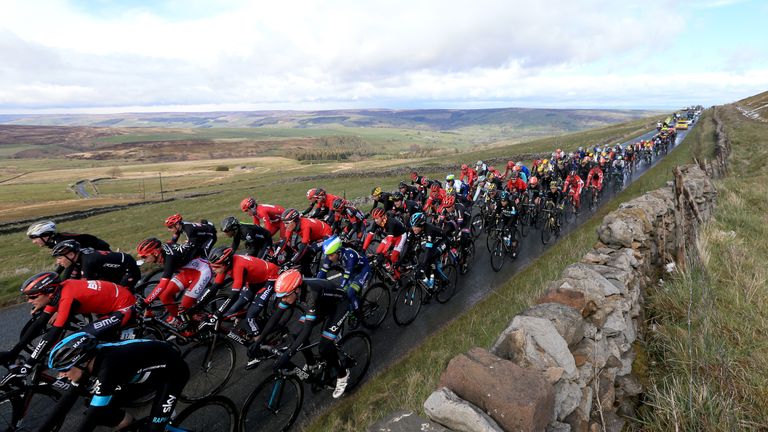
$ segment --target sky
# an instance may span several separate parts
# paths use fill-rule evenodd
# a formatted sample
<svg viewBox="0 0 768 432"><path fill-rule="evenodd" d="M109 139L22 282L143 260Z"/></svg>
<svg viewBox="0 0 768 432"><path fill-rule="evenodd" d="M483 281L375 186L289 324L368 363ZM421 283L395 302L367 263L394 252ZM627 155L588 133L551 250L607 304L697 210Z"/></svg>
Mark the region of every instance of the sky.
<svg viewBox="0 0 768 432"><path fill-rule="evenodd" d="M354 108L490 108L507 107L672 109L694 104L709 105L728 103L768 90L768 2L761 0L646 0L642 1L564 0L535 1L501 0L219 0L0 0L0 113L102 113L156 111L229 111L275 109L308 110Z"/></svg>

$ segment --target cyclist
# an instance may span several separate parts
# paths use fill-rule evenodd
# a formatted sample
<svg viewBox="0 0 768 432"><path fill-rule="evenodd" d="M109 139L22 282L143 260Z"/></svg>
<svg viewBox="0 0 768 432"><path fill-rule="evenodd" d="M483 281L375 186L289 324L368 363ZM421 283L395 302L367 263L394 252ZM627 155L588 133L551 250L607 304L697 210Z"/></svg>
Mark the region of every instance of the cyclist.
<svg viewBox="0 0 768 432"><path fill-rule="evenodd" d="M410 216L414 213L422 211L421 206L417 201L408 199L400 193L393 193L394 207L391 214L405 224L410 224Z"/></svg>
<svg viewBox="0 0 768 432"><path fill-rule="evenodd" d="M66 337L52 349L48 359L49 368L59 371L75 385L57 401L40 431L52 430L53 426L63 421L81 393L80 388L91 382L88 391L93 395L78 432L92 432L99 426L106 426L120 430L134 423L134 416L123 411L118 405L119 393L133 386L154 389L154 397L147 424L142 425L141 431L156 432L165 431L179 396L189 378L189 369L178 350L165 341L138 339L114 343L101 343L89 333L79 332Z"/></svg>
<svg viewBox="0 0 768 432"><path fill-rule="evenodd" d="M506 231L504 239L507 245L511 247L513 251L512 256L513 259L517 257L518 241L515 232L518 221L519 208L516 201L508 191L502 191L500 194L500 200L499 204L496 208L497 219L499 222L499 228Z"/></svg>
<svg viewBox="0 0 768 432"><path fill-rule="evenodd" d="M418 187L409 185L403 181L401 181L398 186L398 190L406 199L410 200L417 201L421 199L421 192Z"/></svg>
<svg viewBox="0 0 768 432"><path fill-rule="evenodd" d="M272 236L267 229L255 224L242 223L233 216L229 216L222 221L221 228L225 235L232 238L231 248L236 252L240 243L243 239L245 243L245 250L248 255L260 258L263 258L273 245Z"/></svg>
<svg viewBox="0 0 768 432"><path fill-rule="evenodd" d="M333 234L331 226L319 220L300 216L298 210L290 208L283 213L282 218L285 228L285 237L282 239L284 244L293 249L294 253L290 260L285 265L289 267L300 263L303 273L310 274L310 267L315 255L320 249L322 240Z"/></svg>
<svg viewBox="0 0 768 432"><path fill-rule="evenodd" d="M310 206L301 214L314 218L322 220L328 223L332 223L332 203L339 197L328 193L323 188L309 189L308 194L312 191L312 196L307 195L311 202Z"/></svg>
<svg viewBox="0 0 768 432"><path fill-rule="evenodd" d="M21 286L20 292L27 297L27 302L33 306L32 317L26 331L22 334L18 343L9 351L0 353L0 362L5 363L15 360L19 353L37 336L44 334L25 365L19 370L21 375L28 374L53 344L63 335L66 325L71 322L76 314L86 315L95 313L100 318L85 327L83 331L103 339L116 338L119 329L127 323L132 315L132 307L135 302L135 297L128 289L111 282L90 280L69 280L61 281L55 272L43 272L28 278ZM55 313L56 315L47 331L44 329Z"/></svg>
<svg viewBox="0 0 768 432"><path fill-rule="evenodd" d="M241 200L241 210L249 214L253 217L253 223L260 226L263 221L264 226L270 233L273 237L281 229L281 215L285 210L282 206L267 204L258 204L252 196Z"/></svg>
<svg viewBox="0 0 768 432"><path fill-rule="evenodd" d="M146 298L137 300L137 308L142 311L147 305L156 299L161 301L168 313L167 322L175 327L180 328L184 327L188 320L186 311L197 303L198 298L212 277L210 265L205 259L193 256L191 249L180 245L175 245L163 243L157 238L148 238L138 244L137 251L139 257L149 264L157 263L163 265L163 271L157 285ZM180 306L175 302L176 294L183 290L184 292Z"/></svg>
<svg viewBox="0 0 768 432"><path fill-rule="evenodd" d="M346 291L348 297L351 310L357 315L359 315L359 297L362 293L362 289L366 286L372 275L369 262L366 256L351 248L343 246L341 239L337 236L333 236L323 241L323 248L324 258L320 269L317 275L318 279L326 279L328 272L332 269L336 269L341 271L342 277L340 288Z"/></svg>
<svg viewBox="0 0 768 432"><path fill-rule="evenodd" d="M216 229L211 223L204 220L200 223L185 222L180 214L176 213L165 220L165 225L172 233L171 243L176 245L182 233L187 237L186 245L190 250L194 257L205 257L208 253L213 245L216 241Z"/></svg>
<svg viewBox="0 0 768 432"><path fill-rule="evenodd" d="M59 242L70 239L75 240L80 244L82 248L92 248L96 250L110 251L110 245L106 242L92 235L88 234L60 233L56 231L56 222L49 220L34 223L27 229L27 236L36 246L52 248Z"/></svg>
<svg viewBox="0 0 768 432"><path fill-rule="evenodd" d="M246 322L249 328L249 336L254 337L259 334L260 329L257 320L259 314L273 293L274 281L278 278L279 268L274 264L252 256L236 255L233 248L221 246L211 251L210 262L213 271L216 275L213 286L206 291L201 298L200 304L204 304L209 299L215 295L224 284L228 275L232 277L232 294L219 308L212 317L211 324L228 313L233 314L250 305L246 313Z"/></svg>
<svg viewBox="0 0 768 432"><path fill-rule="evenodd" d="M381 188L378 186L372 189L371 196L373 199L373 205L370 211L371 213L381 203L385 211L390 211L393 206L393 201L390 192L383 192Z"/></svg>
<svg viewBox="0 0 768 432"><path fill-rule="evenodd" d="M477 175L480 176L488 176L488 165L483 162L482 160L478 160L475 165L474 169Z"/></svg>
<svg viewBox="0 0 768 432"><path fill-rule="evenodd" d="M376 233L380 232L385 236L377 248L375 255L375 259L378 264L382 264L388 258L390 262L395 269L395 274L397 274L396 265L405 246L407 239L407 231L404 225L400 221L393 217L389 217L384 210L379 208L374 210L372 214L373 220L369 227L362 249L366 251ZM388 257L387 254L390 248L393 248Z"/></svg>
<svg viewBox="0 0 768 432"><path fill-rule="evenodd" d="M430 193L423 207L423 211L429 213L437 213L442 203L447 195L446 191L436 184L433 184L430 188Z"/></svg>
<svg viewBox="0 0 768 432"><path fill-rule="evenodd" d="M596 188L598 192L602 191L603 181L603 172L598 164L592 163L592 167L589 171L587 178L587 186Z"/></svg>
<svg viewBox="0 0 768 432"><path fill-rule="evenodd" d="M567 193L572 198L575 212L578 213L580 206L580 199L582 188L583 190L584 182L579 176L575 170L572 170L566 179L562 189L563 193Z"/></svg>
<svg viewBox="0 0 768 432"><path fill-rule="evenodd" d="M342 198L337 198L333 203L333 209L336 213L336 219L333 225L333 231L342 234L349 242L358 242L362 240L363 235L365 228L365 218L361 211Z"/></svg>
<svg viewBox="0 0 768 432"><path fill-rule="evenodd" d="M448 174L446 178L446 188L452 187L454 189L455 193L460 200L468 203L467 198L469 191L469 185L455 178L454 174Z"/></svg>
<svg viewBox="0 0 768 432"><path fill-rule="evenodd" d="M132 289L141 277L139 268L135 260L131 255L121 252L98 251L91 248L81 248L77 241L71 239L58 242L52 250L52 256L56 258L57 265L66 268L60 279L79 279L108 281Z"/></svg>
<svg viewBox="0 0 768 432"><path fill-rule="evenodd" d="M471 168L466 164L462 164L461 169L459 180L466 183L472 187L474 186L478 176L477 172L472 168Z"/></svg>
<svg viewBox="0 0 768 432"><path fill-rule="evenodd" d="M519 171L513 170L510 175L512 176L510 178L507 182L506 186L506 190L512 192L523 193L527 189L527 185L525 181L519 177L518 172Z"/></svg>
<svg viewBox="0 0 768 432"><path fill-rule="evenodd" d="M342 396L348 383L349 369L340 363L336 342L341 328L339 321L346 312L346 294L334 283L325 279L303 278L298 270L288 270L279 276L275 284L276 297L280 299L277 309L265 326L264 330L249 349L249 367L259 363L257 355L260 349L260 341L269 336L286 310L296 305L300 296L306 296L306 314L300 318L301 330L287 350L275 361L273 368L277 371L288 366L291 359L298 349L307 343L315 326L320 325L322 330L319 346L319 353L331 370L336 370L337 376L333 397L338 398ZM315 367L312 355L305 355L308 371Z"/></svg>
<svg viewBox="0 0 768 432"><path fill-rule="evenodd" d="M444 281L449 280L436 264L447 247L445 233L437 226L427 223L427 219L425 213L415 213L411 218L411 230L413 233L413 247L420 245L425 249L421 255L417 269L419 275L423 275L426 283L430 289L434 288L434 284L435 274L432 269L437 270L437 275ZM429 292L430 295L434 292Z"/></svg>

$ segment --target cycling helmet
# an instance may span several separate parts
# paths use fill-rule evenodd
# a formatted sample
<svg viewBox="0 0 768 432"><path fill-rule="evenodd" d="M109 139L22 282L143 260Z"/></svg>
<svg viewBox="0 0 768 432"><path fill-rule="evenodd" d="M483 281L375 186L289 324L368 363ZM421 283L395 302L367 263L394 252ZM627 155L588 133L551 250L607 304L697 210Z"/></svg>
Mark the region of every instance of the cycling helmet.
<svg viewBox="0 0 768 432"><path fill-rule="evenodd" d="M374 209L373 209L371 213L371 216L374 218L381 218L385 216L385 210L382 208L378 207Z"/></svg>
<svg viewBox="0 0 768 432"><path fill-rule="evenodd" d="M622 160L623 158L620 154L617 158L618 160Z"/></svg>
<svg viewBox="0 0 768 432"><path fill-rule="evenodd" d="M410 223L412 227L420 227L425 225L426 223L426 216L421 212L417 212L412 215L410 219Z"/></svg>
<svg viewBox="0 0 768 432"><path fill-rule="evenodd" d="M327 194L325 190L321 188L317 188L315 191L314 198L324 198L326 195Z"/></svg>
<svg viewBox="0 0 768 432"><path fill-rule="evenodd" d="M455 203L455 196L453 195L448 195L445 199L443 205L444 203L444 207L450 207L454 205Z"/></svg>
<svg viewBox="0 0 768 432"><path fill-rule="evenodd" d="M141 257L155 254L162 249L162 243L158 238L152 237L144 240L139 243L137 247L137 254Z"/></svg>
<svg viewBox="0 0 768 432"><path fill-rule="evenodd" d="M542 165L546 165L549 164L549 159L543 159L542 161Z"/></svg>
<svg viewBox="0 0 768 432"><path fill-rule="evenodd" d="M68 239L58 243L53 247L51 255L55 257L63 256L71 252L79 253L80 249L80 245L76 240L72 239Z"/></svg>
<svg viewBox="0 0 768 432"><path fill-rule="evenodd" d="M60 371L66 371L88 359L94 354L98 344L97 338L90 334L83 332L77 332L65 338L55 345L49 354L48 367Z"/></svg>
<svg viewBox="0 0 768 432"><path fill-rule="evenodd" d="M411 180L414 181L418 178L418 173L416 171L412 171L410 175Z"/></svg>
<svg viewBox="0 0 768 432"><path fill-rule="evenodd" d="M481 166L483 165L483 161L482 160L479 160L476 162L476 166Z"/></svg>
<svg viewBox="0 0 768 432"><path fill-rule="evenodd" d="M404 199L404 194L398 191L396 192L394 192L391 197L393 201L400 201Z"/></svg>
<svg viewBox="0 0 768 432"><path fill-rule="evenodd" d="M228 267L231 265L232 261L235 251L231 247L225 246L220 246L215 248L210 252L208 256L208 260L211 265L220 266L222 265Z"/></svg>
<svg viewBox="0 0 768 432"><path fill-rule="evenodd" d="M558 187L558 185L553 181L551 182L550 183L550 189L552 190L556 190Z"/></svg>
<svg viewBox="0 0 768 432"><path fill-rule="evenodd" d="M468 165L466 164L462 164L461 166L461 170L462 172L466 172L468 169Z"/></svg>
<svg viewBox="0 0 768 432"><path fill-rule="evenodd" d="M507 162L507 167L508 169L512 169L515 165L514 161L511 161L511 160Z"/></svg>
<svg viewBox="0 0 768 432"><path fill-rule="evenodd" d="M307 199L310 200L314 197L316 190L315 188L312 188L307 191L306 196Z"/></svg>
<svg viewBox="0 0 768 432"><path fill-rule="evenodd" d="M297 210L293 208L288 208L283 212L281 217L284 223L294 222L298 220L300 216L300 212Z"/></svg>
<svg viewBox="0 0 768 432"><path fill-rule="evenodd" d="M576 170L570 170L569 175L570 176L575 176L577 174Z"/></svg>
<svg viewBox="0 0 768 432"><path fill-rule="evenodd" d="M256 200L252 197L248 197L248 198L243 199L240 204L240 207L243 212L246 212L250 210L254 210L257 208L257 204Z"/></svg>
<svg viewBox="0 0 768 432"><path fill-rule="evenodd" d="M328 255L333 254L339 251L342 246L342 241L338 236L334 235L334 236L330 237L324 241L322 246L324 255Z"/></svg>
<svg viewBox="0 0 768 432"><path fill-rule="evenodd" d="M29 238L33 238L40 237L46 235L53 235L56 231L56 225L54 221L47 220L34 223L29 227L26 234Z"/></svg>
<svg viewBox="0 0 768 432"><path fill-rule="evenodd" d="M370 196L377 197L382 193L382 189L381 188L377 186L378 187L373 188Z"/></svg>
<svg viewBox="0 0 768 432"><path fill-rule="evenodd" d="M275 294L278 299L293 292L302 284L303 280L302 274L297 269L291 269L281 274L277 279L275 283Z"/></svg>
<svg viewBox="0 0 768 432"><path fill-rule="evenodd" d="M489 183L487 186L487 190L489 191L493 191L496 190L496 184L494 183Z"/></svg>
<svg viewBox="0 0 768 432"><path fill-rule="evenodd" d="M336 211L342 210L345 206L345 200L342 198L337 198L333 201L332 205L332 209Z"/></svg>
<svg viewBox="0 0 768 432"><path fill-rule="evenodd" d="M489 172L495 172L496 170L494 166L489 166L488 169Z"/></svg>
<svg viewBox="0 0 768 432"><path fill-rule="evenodd" d="M529 185L533 187L537 186L538 184L538 179L536 176L532 176L529 180Z"/></svg>
<svg viewBox="0 0 768 432"><path fill-rule="evenodd" d="M21 285L20 290L21 293L27 296L32 296L40 294L48 294L53 293L56 289L60 287L60 281L57 273L53 272L42 272L30 277Z"/></svg>
<svg viewBox="0 0 768 432"><path fill-rule="evenodd" d="M441 189L439 184L435 183L430 186L430 191L433 193L437 193Z"/></svg>
<svg viewBox="0 0 768 432"><path fill-rule="evenodd" d="M399 186L398 184L398 189L408 188L406 187L408 186L407 183L405 181L400 181Z"/></svg>
<svg viewBox="0 0 768 432"><path fill-rule="evenodd" d="M429 182L428 178L426 177L422 177L421 181L421 185L424 186L426 186Z"/></svg>
<svg viewBox="0 0 768 432"><path fill-rule="evenodd" d="M178 213L168 217L165 221L165 226L169 228L173 227L177 224L183 221L182 216Z"/></svg>
<svg viewBox="0 0 768 432"><path fill-rule="evenodd" d="M509 201L510 195L508 191L502 191L500 195L500 199L503 201Z"/></svg>
<svg viewBox="0 0 768 432"><path fill-rule="evenodd" d="M240 225L239 220L232 216L229 216L222 220L221 225L221 230L226 233L234 231L238 229Z"/></svg>
<svg viewBox="0 0 768 432"><path fill-rule="evenodd" d="M455 179L455 175L453 174L448 174L446 177L446 181L453 181Z"/></svg>

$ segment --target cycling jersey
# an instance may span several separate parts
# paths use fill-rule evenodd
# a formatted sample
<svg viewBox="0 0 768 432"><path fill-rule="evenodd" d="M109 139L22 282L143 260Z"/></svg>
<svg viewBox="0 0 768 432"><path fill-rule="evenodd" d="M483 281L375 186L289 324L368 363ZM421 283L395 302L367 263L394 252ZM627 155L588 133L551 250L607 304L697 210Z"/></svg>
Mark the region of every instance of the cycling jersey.
<svg viewBox="0 0 768 432"><path fill-rule="evenodd" d="M386 212L390 211L394 204L393 198L391 193L387 192L381 192L379 196L373 200L373 205L369 213L373 211L377 207L380 202Z"/></svg>
<svg viewBox="0 0 768 432"><path fill-rule="evenodd" d="M254 215L252 215L254 225L261 225L261 220L264 224L264 228L268 230L272 236L279 231L281 231L281 220L282 214L285 210L284 207L278 205L264 204L259 204L257 207Z"/></svg>
<svg viewBox="0 0 768 432"><path fill-rule="evenodd" d="M473 185L475 181L476 181L478 176L477 172L473 169L471 168L467 168L467 170L462 170L458 179L470 185ZM465 179L466 176L466 181Z"/></svg>
<svg viewBox="0 0 768 432"><path fill-rule="evenodd" d="M216 291L225 281L227 275L231 275L233 280L232 285L232 295L219 308L216 315L220 317L227 313L236 313L243 309L247 304L251 303L246 317L252 334L258 334L259 330L255 319L273 291L271 282L278 278L279 268L275 265L264 260L249 256L234 255L232 259L232 265L229 271L216 275L214 288L211 289ZM251 302L257 294L260 298L252 303ZM247 283L247 289L242 289Z"/></svg>
<svg viewBox="0 0 768 432"><path fill-rule="evenodd" d="M90 248L81 249L77 257L70 267L66 269L62 276L62 280L68 278L77 279L100 280L112 282L129 288L133 288L140 278L141 274L134 258L129 254L118 252L101 251Z"/></svg>
<svg viewBox="0 0 768 432"><path fill-rule="evenodd" d="M316 277L324 280L331 269L336 269L340 270L342 274L341 289L345 289L353 310L359 309L359 300L358 295L361 294L362 289L368 282L372 274L368 258L351 248L342 247L339 251L339 257L335 264L325 255L321 268Z"/></svg>
<svg viewBox="0 0 768 432"><path fill-rule="evenodd" d="M49 248L53 248L58 243L67 240L73 240L77 241L81 248L92 248L97 250L110 251L110 245L106 242L92 235L88 234L60 233L56 233L44 240L46 244Z"/></svg>
<svg viewBox="0 0 768 432"><path fill-rule="evenodd" d="M363 245L362 250L366 251L376 233L381 233L386 235L377 248L376 254L385 254L392 246L393 250L389 256L391 263L396 263L399 259L400 254L403 250L407 239L407 231L403 223L393 217L388 217L384 227L372 222Z"/></svg>
<svg viewBox="0 0 768 432"><path fill-rule="evenodd" d="M107 343L98 345L94 359L92 383L87 390L93 395L78 432L92 432L98 426L116 427L123 419L126 413L119 407L120 394L138 386L156 390L149 417L150 421L149 431L163 431L173 413L178 398L189 378L189 369L178 350L166 342L151 340L137 339L113 343ZM45 425L60 423L66 416L86 383L82 382L77 386L72 386L54 407ZM44 426L44 430L50 430L50 426Z"/></svg>
<svg viewBox="0 0 768 432"><path fill-rule="evenodd" d="M517 192L522 193L527 189L527 185L525 181L524 181L519 177L512 179L508 180L506 187L508 191L513 192Z"/></svg>
<svg viewBox="0 0 768 432"><path fill-rule="evenodd" d="M589 172L587 179L587 185L597 187L599 191L602 189L603 179L603 173L599 166L594 166Z"/></svg>
<svg viewBox="0 0 768 432"><path fill-rule="evenodd" d="M191 251L193 257L205 257L217 239L215 227L209 223L201 223L181 222L181 230L172 236L171 243L177 243L181 233L185 234L187 238L187 244Z"/></svg>
<svg viewBox="0 0 768 432"><path fill-rule="evenodd" d="M232 242L231 248L236 252L241 241L245 241L245 249L247 254L260 258L262 258L268 249L272 244L272 235L267 229L255 224L240 223L239 228L235 231Z"/></svg>
<svg viewBox="0 0 768 432"><path fill-rule="evenodd" d="M393 209L393 216L399 217L406 226L410 227L410 216L418 212L422 211L421 205L417 202L412 200L403 200L400 206L395 206Z"/></svg>
<svg viewBox="0 0 768 432"><path fill-rule="evenodd" d="M421 246L423 250L418 266L418 270L423 271L426 277L432 276L432 268L446 249L446 236L442 229L430 223L426 223L419 234L413 233L413 243L414 247ZM446 278L439 270L438 275L445 280Z"/></svg>

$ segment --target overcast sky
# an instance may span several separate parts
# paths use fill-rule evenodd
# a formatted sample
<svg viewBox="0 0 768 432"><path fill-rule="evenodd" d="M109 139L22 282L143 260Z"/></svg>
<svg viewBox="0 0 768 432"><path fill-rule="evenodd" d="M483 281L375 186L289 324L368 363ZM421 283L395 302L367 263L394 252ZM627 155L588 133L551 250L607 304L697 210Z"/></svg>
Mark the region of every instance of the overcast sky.
<svg viewBox="0 0 768 432"><path fill-rule="evenodd" d="M563 107L632 108L674 108L695 103L707 106L730 102L768 89L768 2L760 0L646 0L642 1L558 0L539 1L497 0L288 0L219 0L3 0L0 4L0 113L60 112L195 111L269 109Z"/></svg>

